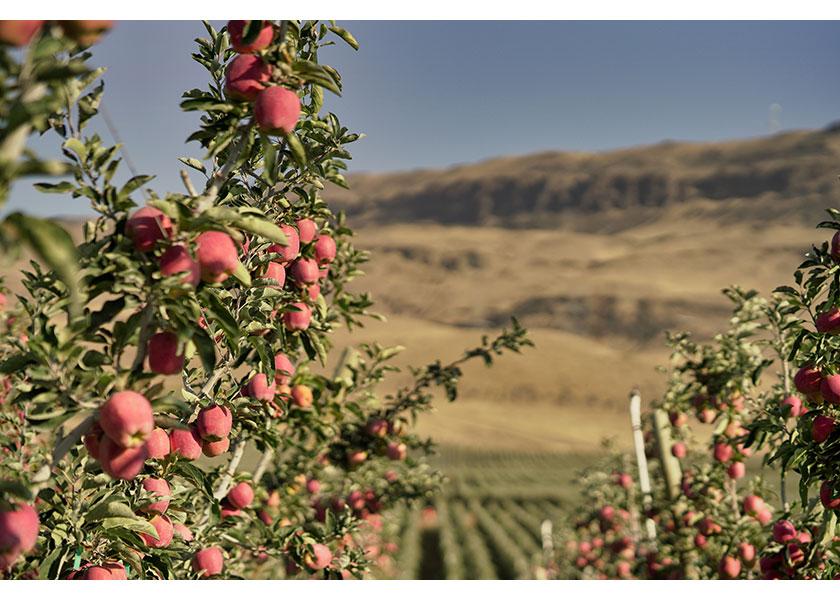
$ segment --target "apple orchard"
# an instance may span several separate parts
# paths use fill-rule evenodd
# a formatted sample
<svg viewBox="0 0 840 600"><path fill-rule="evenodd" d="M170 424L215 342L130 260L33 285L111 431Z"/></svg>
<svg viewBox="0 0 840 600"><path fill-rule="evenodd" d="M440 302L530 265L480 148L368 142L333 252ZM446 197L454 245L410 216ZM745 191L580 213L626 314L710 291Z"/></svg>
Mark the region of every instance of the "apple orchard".
<svg viewBox="0 0 840 600"><path fill-rule="evenodd" d="M379 550L384 510L432 494L442 478L423 461L433 444L411 432L416 416L430 407L436 387L454 401L463 362L478 358L490 366L496 356L531 344L518 323L452 361L410 370L411 383L385 396L377 388L396 368L390 361L401 350L370 343L347 349L327 367L336 328L357 328L372 316L370 295L349 289L368 256L354 247L343 215L332 212L321 196L328 184L343 186L349 144L357 139L334 114L321 112L325 93L341 94L341 74L318 60L319 49L338 42L358 48L351 34L333 22L231 21L220 32L208 24L192 58L207 70L208 85L184 92L181 110L200 112L200 127L187 138L205 150L203 158L182 157L184 192L153 191L150 176L135 175L121 182L120 150L90 130L105 90L102 69L94 67L89 49L113 26L109 21L1 21L0 199L7 200L17 178L42 176L36 188L87 203L97 215L86 223L78 244L57 223L14 211L0 225L3 252L11 259L22 245L37 258L23 274L24 291L13 302L4 295L6 317L0 350L3 396L0 408L0 571L5 578L77 579L268 578L356 578L369 572L372 548ZM41 159L26 143L33 135L48 135L60 143L62 160Z"/></svg>

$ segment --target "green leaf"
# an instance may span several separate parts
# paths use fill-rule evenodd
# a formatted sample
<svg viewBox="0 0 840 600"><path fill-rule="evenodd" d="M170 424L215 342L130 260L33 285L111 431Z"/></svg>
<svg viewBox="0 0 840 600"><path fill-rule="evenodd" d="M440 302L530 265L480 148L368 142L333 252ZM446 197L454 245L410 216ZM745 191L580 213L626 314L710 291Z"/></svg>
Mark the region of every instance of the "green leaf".
<svg viewBox="0 0 840 600"><path fill-rule="evenodd" d="M296 60L292 62L292 67L298 77L308 83L319 85L331 91L337 95L341 95L341 90L338 83L330 72L324 66L310 61L302 60Z"/></svg>
<svg viewBox="0 0 840 600"><path fill-rule="evenodd" d="M46 193L51 193L60 194L67 193L75 189L75 185L70 182L62 182L57 184L41 183L36 183L33 187L39 191Z"/></svg>
<svg viewBox="0 0 840 600"><path fill-rule="evenodd" d="M216 364L215 346L213 341L205 330L199 330L194 333L192 340L195 344L198 353L201 360L204 371L209 375L214 371Z"/></svg>
<svg viewBox="0 0 840 600"><path fill-rule="evenodd" d="M255 234L270 241L283 245L288 245L288 240L280 227L269 221L257 217L241 216L234 223L235 226L241 229Z"/></svg>
<svg viewBox="0 0 840 600"><path fill-rule="evenodd" d="M294 132L290 132L285 137L293 156L296 162L301 166L306 166L308 161L305 149L300 140Z"/></svg>
<svg viewBox="0 0 840 600"><path fill-rule="evenodd" d="M250 287L252 283L250 275L246 267L240 262L239 262L234 270L231 275L239 281L246 287Z"/></svg>
<svg viewBox="0 0 840 600"><path fill-rule="evenodd" d="M198 159L190 157L179 157L178 160L187 166L201 172L201 173L206 174L206 168L204 164Z"/></svg>
<svg viewBox="0 0 840 600"><path fill-rule="evenodd" d="M62 227L51 221L30 216L18 211L7 216L5 222L12 227L20 238L51 268L67 287L70 297L72 311L77 314L80 304L77 285L79 280L78 267L78 253L71 237Z"/></svg>
<svg viewBox="0 0 840 600"><path fill-rule="evenodd" d="M153 176L145 175L140 175L132 177L119 191L119 196L123 198L127 197L132 193L153 179Z"/></svg>
<svg viewBox="0 0 840 600"><path fill-rule="evenodd" d="M114 499L114 495L109 497L92 507L85 516L85 522L94 522L114 518L125 518L134 519L136 516L130 507L123 502Z"/></svg>
<svg viewBox="0 0 840 600"><path fill-rule="evenodd" d="M339 26L335 25L330 25L328 29L339 36L343 40L355 50L359 50L359 44L357 40L345 29Z"/></svg>
<svg viewBox="0 0 840 600"><path fill-rule="evenodd" d="M87 150L82 141L76 138L69 138L63 145L64 149L76 155L81 163L87 159Z"/></svg>
<svg viewBox="0 0 840 600"><path fill-rule="evenodd" d="M104 519L101 524L101 527L106 530L118 528L124 529L141 533L146 533L150 535L155 539L158 539L158 535L153 525L144 519L137 517L110 517Z"/></svg>

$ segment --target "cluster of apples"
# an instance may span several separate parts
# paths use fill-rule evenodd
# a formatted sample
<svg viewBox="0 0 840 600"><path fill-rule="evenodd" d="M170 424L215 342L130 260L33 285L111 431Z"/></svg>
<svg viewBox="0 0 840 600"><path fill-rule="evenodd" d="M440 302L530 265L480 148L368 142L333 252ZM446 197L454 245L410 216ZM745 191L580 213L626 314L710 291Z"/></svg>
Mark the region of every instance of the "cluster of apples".
<svg viewBox="0 0 840 600"><path fill-rule="evenodd" d="M243 39L249 21L233 20L228 22L227 28L234 51L238 53L226 69L225 92L232 99L253 103L254 119L259 129L265 133L275 135L287 135L294 130L300 117L301 110L299 97L294 91L273 82L273 69L259 53L265 50L273 43L275 35L274 26L271 22L262 23L258 32L254 39L247 42Z"/></svg>
<svg viewBox="0 0 840 600"><path fill-rule="evenodd" d="M791 521L784 519L775 522L772 529L772 538L774 543L767 546L759 561L759 568L764 579L799 579L804 578L797 571L806 563L806 559L813 551L816 560L821 560L822 551L818 548L812 548L814 542L812 533L804 529L799 531Z"/></svg>
<svg viewBox="0 0 840 600"><path fill-rule="evenodd" d="M56 22L64 35L83 46L89 46L97 42L113 25L113 21L107 20L65 20ZM27 46L48 22L43 20L2 20L0 24L0 44L16 47Z"/></svg>

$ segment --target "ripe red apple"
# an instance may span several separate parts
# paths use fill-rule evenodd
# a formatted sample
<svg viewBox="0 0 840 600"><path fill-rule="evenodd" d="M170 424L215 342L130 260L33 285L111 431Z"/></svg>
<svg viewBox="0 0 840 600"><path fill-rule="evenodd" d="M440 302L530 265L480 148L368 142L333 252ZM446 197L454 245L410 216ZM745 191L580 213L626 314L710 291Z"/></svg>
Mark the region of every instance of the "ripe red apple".
<svg viewBox="0 0 840 600"><path fill-rule="evenodd" d="M762 526L766 526L772 519L772 512L767 508L757 511L755 518Z"/></svg>
<svg viewBox="0 0 840 600"><path fill-rule="evenodd" d="M840 496L836 495L831 485L828 481L824 481L821 485L819 495L823 506L828 510L836 510L840 509Z"/></svg>
<svg viewBox="0 0 840 600"><path fill-rule="evenodd" d="M347 458L349 463L351 467L354 467L364 463L368 456L366 451L357 450L355 451L348 451Z"/></svg>
<svg viewBox="0 0 840 600"><path fill-rule="evenodd" d="M193 259L187 247L182 244L174 244L167 249L161 256L159 260L160 271L163 276L167 277L182 273L186 273L180 280L196 288L200 280L200 267L197 261Z"/></svg>
<svg viewBox="0 0 840 600"><path fill-rule="evenodd" d="M286 245L274 244L268 247L267 250L270 253L277 253L281 255L281 264L286 264L294 260L299 255L300 249L300 240L298 232L294 227L286 224L278 224L286 239Z"/></svg>
<svg viewBox="0 0 840 600"><path fill-rule="evenodd" d="M791 395L782 400L781 405L783 414L795 418L799 417L802 413L802 401L798 396Z"/></svg>
<svg viewBox="0 0 840 600"><path fill-rule="evenodd" d="M297 221L296 225L299 232L299 238L302 243L310 243L316 238L318 229L316 223L311 219L305 218Z"/></svg>
<svg viewBox="0 0 840 600"><path fill-rule="evenodd" d="M698 533L694 536L693 543L698 549L702 549L706 547L708 543L707 537L700 533Z"/></svg>
<svg viewBox="0 0 840 600"><path fill-rule="evenodd" d="M17 561L21 555L31 550L36 545L40 523L37 511L32 505L22 504L15 508L7 510L0 510L0 571L4 571Z"/></svg>
<svg viewBox="0 0 840 600"><path fill-rule="evenodd" d="M148 453L148 458L153 459L164 459L170 452L171 447L169 437L165 430L158 427L153 430L146 441L146 445Z"/></svg>
<svg viewBox="0 0 840 600"><path fill-rule="evenodd" d="M230 442L229 438L224 438L214 441L208 441L206 440L202 441L202 451L205 456L210 457L215 457L225 453L229 450Z"/></svg>
<svg viewBox="0 0 840 600"><path fill-rule="evenodd" d="M227 499L223 499L220 505L220 515L221 519L233 518L237 517L241 515L241 509L232 506Z"/></svg>
<svg viewBox="0 0 840 600"><path fill-rule="evenodd" d="M272 261L267 266L265 274L265 278L274 280L276 283L271 287L280 288L284 286L286 279L286 274L285 267L280 263Z"/></svg>
<svg viewBox="0 0 840 600"><path fill-rule="evenodd" d="M177 428L172 430L169 435L172 453L191 461L199 458L202 454L201 439L194 427L186 429Z"/></svg>
<svg viewBox="0 0 840 600"><path fill-rule="evenodd" d="M374 437L385 437L388 432L388 421L384 419L373 419L368 422L365 429L368 434Z"/></svg>
<svg viewBox="0 0 840 600"><path fill-rule="evenodd" d="M89 46L99 41L102 35L112 28L114 22L110 20L70 20L66 21L58 21L65 35L83 46Z"/></svg>
<svg viewBox="0 0 840 600"><path fill-rule="evenodd" d="M671 454L675 457L679 459L685 458L687 454L687 450L685 444L681 442L677 442L672 445L671 450Z"/></svg>
<svg viewBox="0 0 840 600"><path fill-rule="evenodd" d="M314 259L300 258L293 262L290 271L291 276L298 282L304 284L313 284L317 283L319 275L319 270L317 262Z"/></svg>
<svg viewBox="0 0 840 600"><path fill-rule="evenodd" d="M194 537L191 531L184 524L180 523L173 523L173 533L182 539L183 541L188 542L193 541Z"/></svg>
<svg viewBox="0 0 840 600"><path fill-rule="evenodd" d="M286 88L278 86L272 86L259 92L254 103L254 117L258 127L262 132L273 135L286 135L294 130L300 116L300 99L296 93Z"/></svg>
<svg viewBox="0 0 840 600"><path fill-rule="evenodd" d="M293 404L300 408L306 409L311 407L313 403L313 394L311 388L305 385L296 385L291 388L291 395Z"/></svg>
<svg viewBox="0 0 840 600"><path fill-rule="evenodd" d="M232 426L232 414L228 408L220 405L211 405L202 409L199 413L196 421L197 431L202 440L209 441L217 441L227 437L230 433Z"/></svg>
<svg viewBox="0 0 840 600"><path fill-rule="evenodd" d="M832 257L836 260L840 260L840 231L837 231L833 236L831 240L830 247L830 253Z"/></svg>
<svg viewBox="0 0 840 600"><path fill-rule="evenodd" d="M700 422L708 424L713 422L717 415L716 411L710 408L705 408L697 412L697 417Z"/></svg>
<svg viewBox="0 0 840 600"><path fill-rule="evenodd" d="M835 334L840 332L840 309L833 307L828 310L817 315L815 319L815 325L818 332L822 333Z"/></svg>
<svg viewBox="0 0 840 600"><path fill-rule="evenodd" d="M735 480L743 478L745 475L745 466L743 462L733 462L727 469L727 474L730 478Z"/></svg>
<svg viewBox="0 0 840 600"><path fill-rule="evenodd" d="M716 443L714 446L714 452L713 452L715 460L723 463L728 462L732 458L733 454L733 449L730 445L723 443Z"/></svg>
<svg viewBox="0 0 840 600"><path fill-rule="evenodd" d="M247 25L252 22L245 20L230 20L227 25L227 30L231 40L231 45L235 52L242 54L247 54L259 51L265 49L272 43L274 35L273 25L268 21L262 21L259 31L254 39L247 43L243 41L243 36Z"/></svg>
<svg viewBox="0 0 840 600"><path fill-rule="evenodd" d="M221 574L223 567L223 555L220 547L212 546L199 551L192 557L192 567L194 572L202 578L207 578Z"/></svg>
<svg viewBox="0 0 840 600"><path fill-rule="evenodd" d="M310 307L303 303L299 302L291 304L298 310L283 312L283 322L285 327L291 331L302 331L308 329L311 322L312 312Z"/></svg>
<svg viewBox="0 0 840 600"><path fill-rule="evenodd" d="M722 579L733 579L737 578L741 571L741 563L737 558L730 556L724 556L721 560L719 566L719 573Z"/></svg>
<svg viewBox="0 0 840 600"><path fill-rule="evenodd" d="M236 270L240 263L236 246L232 238L226 233L219 231L206 231L197 237L197 256L200 267L202 280L209 283L220 283L224 281Z"/></svg>
<svg viewBox="0 0 840 600"><path fill-rule="evenodd" d="M405 459L407 455L407 448L406 444L397 442L390 442L387 446L386 453L389 459L396 461L400 461Z"/></svg>
<svg viewBox="0 0 840 600"><path fill-rule="evenodd" d="M697 527L702 535L709 536L721 533L722 527L718 524L710 517L705 517L698 522Z"/></svg>
<svg viewBox="0 0 840 600"><path fill-rule="evenodd" d="M616 477L616 483L624 489L629 489L633 487L633 480L631 475L627 473L618 473Z"/></svg>
<svg viewBox="0 0 840 600"><path fill-rule="evenodd" d="M673 427L682 427L688 423L688 416L684 413L675 411L671 411L669 414L669 419Z"/></svg>
<svg viewBox="0 0 840 600"><path fill-rule="evenodd" d="M158 240L172 238L173 227L170 218L161 211L153 207L146 206L135 211L128 219L125 226L125 233L133 242L135 249L140 252L147 252L153 249Z"/></svg>
<svg viewBox="0 0 840 600"><path fill-rule="evenodd" d="M278 385L288 385L295 373L295 368L294 366L286 355L282 353L277 353L274 358L275 382Z"/></svg>
<svg viewBox="0 0 840 600"><path fill-rule="evenodd" d="M337 251L335 239L327 235L320 235L315 243L315 257L318 263L322 265L332 263L336 256Z"/></svg>
<svg viewBox="0 0 840 600"><path fill-rule="evenodd" d="M239 100L253 101L259 92L265 89L265 84L270 80L272 71L270 66L257 56L247 54L236 56L226 69L225 88L226 94L231 98Z"/></svg>
<svg viewBox="0 0 840 600"><path fill-rule="evenodd" d="M765 503L763 499L756 495L749 495L744 498L743 502L743 506L744 512L750 515L754 516L765 507Z"/></svg>
<svg viewBox="0 0 840 600"><path fill-rule="evenodd" d="M819 395L822 381L822 377L820 371L810 365L806 365L798 370L794 377L794 384L797 390L808 397L814 397Z"/></svg>
<svg viewBox="0 0 840 600"><path fill-rule="evenodd" d="M154 428L154 417L151 405L143 395L135 392L126 390L112 394L108 400L99 408L99 424L106 436L124 448L136 447L142 444Z"/></svg>
<svg viewBox="0 0 840 600"><path fill-rule="evenodd" d="M171 521L168 517L161 515L155 515L149 521L157 533L157 539L149 534L145 533L139 534L147 546L154 548L163 548L167 547L171 544L173 537L173 526Z"/></svg>
<svg viewBox="0 0 840 600"><path fill-rule="evenodd" d="M328 567L332 560L332 553L327 546L320 544L314 544L312 548L312 552L307 554L304 559L304 563L309 569L316 570L320 570Z"/></svg>
<svg viewBox="0 0 840 600"><path fill-rule="evenodd" d="M786 546L786 550L788 557L788 559L792 565L799 564L805 560L805 554L803 550L800 545L795 543L791 543Z"/></svg>
<svg viewBox="0 0 840 600"><path fill-rule="evenodd" d="M97 566L91 566L84 570L83 580L127 580L127 574L123 565L116 562L107 562Z"/></svg>
<svg viewBox="0 0 840 600"><path fill-rule="evenodd" d="M243 394L248 397L259 400L268 401L273 400L277 392L276 384L273 382L269 384L267 376L262 373L258 373L247 383L243 390Z"/></svg>
<svg viewBox="0 0 840 600"><path fill-rule="evenodd" d="M159 496L163 499L142 506L139 510L145 513L157 513L164 514L169 505L171 497L171 489L167 481L159 478L150 477L144 480L142 485L143 489L153 493L153 495Z"/></svg>
<svg viewBox="0 0 840 600"><path fill-rule="evenodd" d="M743 542L738 545L738 552L740 557L747 565L751 565L754 561L756 557L756 551L755 546L746 542Z"/></svg>
<svg viewBox="0 0 840 600"><path fill-rule="evenodd" d="M794 525L788 520L778 520L773 526L772 534L775 542L782 543L786 543L795 539L797 533Z"/></svg>
<svg viewBox="0 0 840 600"><path fill-rule="evenodd" d="M317 284L313 284L306 287L307 294L311 301L316 301L321 293L321 286Z"/></svg>
<svg viewBox="0 0 840 600"><path fill-rule="evenodd" d="M156 333L149 339L147 352L150 370L158 374L169 375L181 373L183 369L185 359L184 355L178 353L179 340L177 334L167 331Z"/></svg>
<svg viewBox="0 0 840 600"><path fill-rule="evenodd" d="M107 474L116 479L132 480L141 472L148 456L148 451L145 444L127 448L122 447L106 435L100 443L99 454L99 461L103 469Z"/></svg>
<svg viewBox="0 0 840 600"><path fill-rule="evenodd" d="M44 20L0 20L0 44L19 47L29 44L34 37L42 28Z"/></svg>
<svg viewBox="0 0 840 600"><path fill-rule="evenodd" d="M819 415L814 418L812 425L812 437L816 443L821 444L833 433L836 423L832 418L824 415Z"/></svg>
<svg viewBox="0 0 840 600"><path fill-rule="evenodd" d="M831 375L824 377L820 386L820 392L826 403L833 404L840 404L840 375Z"/></svg>
<svg viewBox="0 0 840 600"><path fill-rule="evenodd" d="M253 502L254 496L254 492L251 486L246 482L241 482L231 488L226 497L229 502L234 508L241 509L247 508Z"/></svg>
<svg viewBox="0 0 840 600"><path fill-rule="evenodd" d="M315 479L309 479L306 483L306 488L309 494L316 494L320 491L321 485L319 481Z"/></svg>

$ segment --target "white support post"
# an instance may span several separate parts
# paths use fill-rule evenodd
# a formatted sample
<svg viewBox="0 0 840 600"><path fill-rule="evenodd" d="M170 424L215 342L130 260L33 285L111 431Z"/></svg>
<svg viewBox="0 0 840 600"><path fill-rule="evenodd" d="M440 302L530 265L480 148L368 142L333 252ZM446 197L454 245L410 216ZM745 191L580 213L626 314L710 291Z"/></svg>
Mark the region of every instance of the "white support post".
<svg viewBox="0 0 840 600"><path fill-rule="evenodd" d="M649 474L645 452L641 420L641 396L639 390L633 389L630 395L630 412L636 458L638 467L640 488L642 493L643 508L645 513L652 505L652 498ZM647 536L650 541L655 541L656 534L655 527L653 520L645 516L645 525Z"/></svg>

